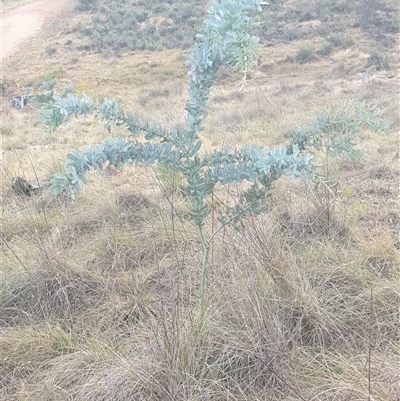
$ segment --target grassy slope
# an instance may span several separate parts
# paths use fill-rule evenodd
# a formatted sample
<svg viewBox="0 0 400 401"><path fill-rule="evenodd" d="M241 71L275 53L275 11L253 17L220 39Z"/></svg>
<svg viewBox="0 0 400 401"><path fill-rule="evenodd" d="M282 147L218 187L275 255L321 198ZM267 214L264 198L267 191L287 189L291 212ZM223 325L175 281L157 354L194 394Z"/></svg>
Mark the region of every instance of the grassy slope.
<svg viewBox="0 0 400 401"><path fill-rule="evenodd" d="M328 15L308 9L308 2L285 2L264 18L273 22L264 34L261 63L242 92L237 91L240 78L235 71L222 70L213 94L207 126L203 136L206 148L247 143L275 146L286 143L288 131L312 120L323 108L357 100L375 103L393 123L390 133L361 132L358 145L365 154L360 162L329 162L329 179L341 178L333 193L304 183L278 182L274 191L269 212L248 221L239 233L226 229L215 239L209 276L209 310L202 338L194 337L192 325L197 309L199 249L184 199L174 198L174 213L160 186L168 190L172 182L148 169L107 170L102 177L91 175L89 184L75 204L59 204L46 195L29 198L17 197L10 189L10 177L25 176L28 180L43 179L60 170L67 153L111 136L94 120L72 121L51 135L35 125L36 111L29 108L21 112L8 108L6 99L26 86L37 87L45 74L59 77L59 87L71 85L94 96L115 97L140 114L169 126L182 122L186 94L186 51L174 50L104 57L78 50L85 40L75 35L73 27L89 15L75 15L60 34L57 21L24 47L3 69L4 93L2 108L1 235L0 356L1 397L5 400L153 400L366 400L370 392L375 400L399 400L399 323L400 285L399 250L399 176L398 43L396 34L375 26L367 31L363 22L371 18L351 10ZM229 191L221 191L213 202L228 202ZM331 37L338 27L345 33L348 42ZM368 73L369 79L361 81L356 73ZM302 64L305 47L311 58ZM111 135L125 135L117 127Z"/></svg>

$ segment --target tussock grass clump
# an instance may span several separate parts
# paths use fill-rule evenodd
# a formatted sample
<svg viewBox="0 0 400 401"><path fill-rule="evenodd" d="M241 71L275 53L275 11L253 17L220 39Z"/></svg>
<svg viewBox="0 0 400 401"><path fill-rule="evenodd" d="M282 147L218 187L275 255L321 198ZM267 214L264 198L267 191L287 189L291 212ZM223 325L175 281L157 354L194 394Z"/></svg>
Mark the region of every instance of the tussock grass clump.
<svg viewBox="0 0 400 401"><path fill-rule="evenodd" d="M36 325L30 326L11 328L2 328L0 336L0 352L2 356L0 364L2 395L5 396L4 389L17 387L21 379L25 380L29 383L32 378L39 372L46 369L48 362L53 359L62 355L65 355L74 351L76 343L75 339L67 332L57 325Z"/></svg>
<svg viewBox="0 0 400 401"><path fill-rule="evenodd" d="M3 325L17 325L25 323L35 323L61 319L71 323L73 318L104 299L106 291L104 285L104 281L99 275L88 270L52 259L42 261L42 265L29 272L20 272L8 275L7 279L3 278L3 286L1 292L1 321Z"/></svg>
<svg viewBox="0 0 400 401"><path fill-rule="evenodd" d="M298 63L302 64L306 63L311 62L315 59L314 50L312 46L308 44L300 47L297 52L296 55L295 59Z"/></svg>

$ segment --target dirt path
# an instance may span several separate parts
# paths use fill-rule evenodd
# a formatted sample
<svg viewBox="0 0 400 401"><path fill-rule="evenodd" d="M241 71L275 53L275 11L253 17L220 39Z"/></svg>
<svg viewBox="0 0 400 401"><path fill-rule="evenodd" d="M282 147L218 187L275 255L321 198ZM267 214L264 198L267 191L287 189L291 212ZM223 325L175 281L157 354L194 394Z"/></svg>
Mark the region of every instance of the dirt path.
<svg viewBox="0 0 400 401"><path fill-rule="evenodd" d="M8 11L1 15L1 20L2 42L1 49L2 61L12 56L18 49L21 44L27 39L35 35L41 28L44 23L49 19L59 14L71 4L71 0L37 0Z"/></svg>

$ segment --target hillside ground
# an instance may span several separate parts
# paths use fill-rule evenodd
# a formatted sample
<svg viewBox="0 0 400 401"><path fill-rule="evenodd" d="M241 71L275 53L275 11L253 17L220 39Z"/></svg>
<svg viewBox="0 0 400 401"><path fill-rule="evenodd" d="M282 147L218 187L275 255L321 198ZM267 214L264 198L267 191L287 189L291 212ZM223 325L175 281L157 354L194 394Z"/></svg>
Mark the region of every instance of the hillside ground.
<svg viewBox="0 0 400 401"><path fill-rule="evenodd" d="M31 181L44 180L63 170L67 153L126 133L122 127L113 127L110 134L96 118L74 119L50 133L39 122L38 111L32 104L20 111L10 107L10 96L38 92L46 77L57 78L56 92L69 86L94 98L113 97L137 114L171 128L183 122L187 93L187 48L100 52L81 31L91 23L94 13L76 10L72 18L52 21L3 66L1 126L2 130L1 177L0 399L5 400L199 400L400 400L400 262L399 67L398 4L393 1L364 0L351 7L345 2L323 1L312 2L273 1L264 13L259 64L240 91L241 74L236 70L221 70L211 97L209 113L202 136L205 152L218 147L254 144L271 147L285 146L292 131L312 122L321 111L343 109L362 102L382 111L381 118L390 121L390 128L381 134L364 129L357 138L360 160L335 159L322 155L318 181L277 181L270 195L268 210L245 221L239 232L227 226L214 238L208 275L206 321L200 336L196 330L201 249L185 197L176 189L180 177L158 168L131 167L117 170L108 167L102 175L90 174L89 183L74 202L56 198L48 191L29 197L11 191L11 178L19 176ZM236 196L237 187L220 188L211 201L216 209ZM171 28L158 24L161 19L143 20L156 36ZM219 223L213 216L204 228L211 233Z"/></svg>

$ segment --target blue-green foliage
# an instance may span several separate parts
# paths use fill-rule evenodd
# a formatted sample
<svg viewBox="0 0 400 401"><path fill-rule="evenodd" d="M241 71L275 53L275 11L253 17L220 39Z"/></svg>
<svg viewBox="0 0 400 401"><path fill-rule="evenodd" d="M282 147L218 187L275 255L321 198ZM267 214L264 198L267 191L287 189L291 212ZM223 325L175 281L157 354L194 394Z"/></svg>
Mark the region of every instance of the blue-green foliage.
<svg viewBox="0 0 400 401"><path fill-rule="evenodd" d="M313 150L322 151L331 156L337 156L342 154L350 158L358 158L362 155L356 150L355 145L356 138L361 129L369 129L379 132L386 130L390 127L390 122L386 121L381 118L382 111L372 106L361 103L353 103L345 102L342 106L335 110L330 110L317 116L314 122L310 126L302 125L299 130L292 133L292 146L297 146L302 151L306 150L312 152Z"/></svg>
<svg viewBox="0 0 400 401"><path fill-rule="evenodd" d="M83 152L76 151L68 155L67 174L55 176L51 182L56 193L67 192L72 198L86 180L86 172L92 169L100 171L106 163L118 167L132 164L141 165L167 165L171 170L183 173L187 184L186 193L191 202L193 219L200 228L210 212L206 199L218 184L249 182L248 188L242 194L235 208L227 209L229 221L237 222L244 215L259 211L272 182L284 174L294 178L312 175L313 165L312 148L333 150L340 152L347 149L348 143L338 148L339 136L333 134L340 126L327 115L322 115L312 128L303 127L295 134L289 146L278 149L270 149L247 146L234 151L228 148L208 155L201 151L201 142L198 134L203 128L211 90L220 67L240 65L245 77L257 60L258 38L250 33L260 24L248 14L261 10L262 0L223 0L212 2L204 30L197 38L188 62L190 79L189 90L189 100L186 106L186 125L169 130L156 124L141 120L138 116L126 113L122 105L106 98L101 105L93 102L84 95L79 99L71 95L63 97L53 96L52 107L65 123L71 115L85 115L96 112L105 122L106 129L113 125L124 125L129 133L128 139L107 140L96 148L88 148ZM143 136L140 141L134 138Z"/></svg>
<svg viewBox="0 0 400 401"><path fill-rule="evenodd" d="M72 88L68 87L64 89L62 96L58 96L54 95L54 88L58 79L47 77L46 76L44 84L38 89L41 93L37 95L32 98L32 102L39 108L39 122L50 131L54 130L65 122L65 114L62 113L62 108L58 105L59 100L63 99L69 94L73 92Z"/></svg>

